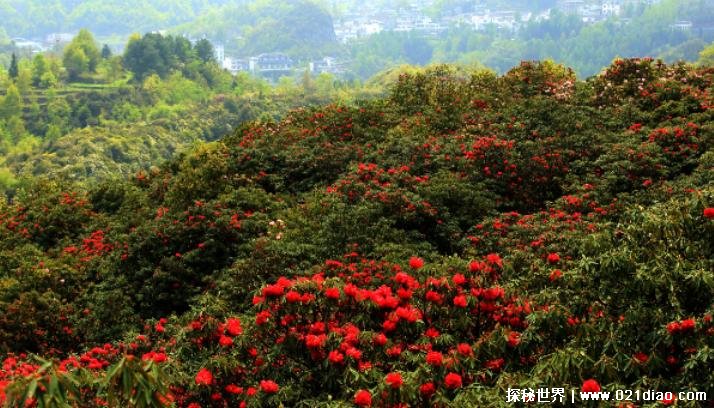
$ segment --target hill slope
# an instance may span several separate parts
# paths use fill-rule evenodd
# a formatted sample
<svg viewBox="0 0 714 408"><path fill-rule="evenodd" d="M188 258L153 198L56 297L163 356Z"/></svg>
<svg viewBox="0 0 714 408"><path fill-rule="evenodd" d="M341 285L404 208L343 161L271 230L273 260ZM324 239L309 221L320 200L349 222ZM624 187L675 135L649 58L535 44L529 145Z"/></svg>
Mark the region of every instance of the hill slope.
<svg viewBox="0 0 714 408"><path fill-rule="evenodd" d="M600 76L578 83L570 70L550 63L524 63L501 77L482 72L467 73L442 67L400 76L387 98L348 106L334 105L296 110L279 122L244 125L235 135L184 154L157 170L137 174L129 182L111 181L82 192L56 182L42 182L2 209L0 242L0 348L7 354L0 372L0 387L8 400L67 398L98 406L160 406L172 401L180 407L267 406L390 406L402 402L414 406L505 406L507 388L623 389L714 392L710 350L714 347L714 172L713 71L644 60L617 60ZM20 353L34 352L59 361L46 364Z"/></svg>

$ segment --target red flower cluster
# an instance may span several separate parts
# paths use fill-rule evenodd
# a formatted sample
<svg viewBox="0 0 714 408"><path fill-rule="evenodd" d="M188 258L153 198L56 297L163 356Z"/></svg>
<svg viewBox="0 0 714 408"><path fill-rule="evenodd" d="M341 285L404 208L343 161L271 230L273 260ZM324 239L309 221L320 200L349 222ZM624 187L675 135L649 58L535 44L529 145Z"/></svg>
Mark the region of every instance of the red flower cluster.
<svg viewBox="0 0 714 408"><path fill-rule="evenodd" d="M409 267L415 270L421 269L424 265L424 260L418 257L411 257L409 261Z"/></svg>
<svg viewBox="0 0 714 408"><path fill-rule="evenodd" d="M214 379L212 374L211 371L205 368L202 368L197 374L195 378L195 381L197 385L202 385L209 386L213 383Z"/></svg>
<svg viewBox="0 0 714 408"><path fill-rule="evenodd" d="M402 377L400 373L393 372L388 374L387 374L385 378L385 383L389 385L392 389L396 389L400 388L403 384L404 382Z"/></svg>
<svg viewBox="0 0 714 408"><path fill-rule="evenodd" d="M696 322L693 318L689 318L678 322L672 322L667 325L667 331L672 335L679 333L688 332L694 330L696 326Z"/></svg>
<svg viewBox="0 0 714 408"><path fill-rule="evenodd" d="M370 392L366 390L360 390L355 394L354 399L354 403L358 406L363 407L367 407L371 406L372 402L372 397Z"/></svg>
<svg viewBox="0 0 714 408"><path fill-rule="evenodd" d="M703 216L708 219L714 219L714 207L708 207L703 210Z"/></svg>
<svg viewBox="0 0 714 408"><path fill-rule="evenodd" d="M260 382L260 386L261 390L267 394L273 394L278 392L279 390L279 385L275 382L271 380L261 380Z"/></svg>
<svg viewBox="0 0 714 408"><path fill-rule="evenodd" d="M444 383L445 387L448 389L454 389L461 388L462 386L462 378L459 374L453 373L449 373L445 376Z"/></svg>
<svg viewBox="0 0 714 408"><path fill-rule="evenodd" d="M600 392L601 390L600 384L594 379L589 379L584 381L581 388L582 392L586 392L590 393L595 392Z"/></svg>

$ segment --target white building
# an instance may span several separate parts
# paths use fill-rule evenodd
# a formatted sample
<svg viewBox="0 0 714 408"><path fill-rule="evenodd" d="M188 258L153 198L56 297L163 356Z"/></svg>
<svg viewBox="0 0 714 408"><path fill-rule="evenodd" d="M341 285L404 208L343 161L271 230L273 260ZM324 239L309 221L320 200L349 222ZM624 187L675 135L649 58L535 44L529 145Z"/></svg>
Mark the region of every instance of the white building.
<svg viewBox="0 0 714 408"><path fill-rule="evenodd" d="M225 53L225 47L222 45L216 45L214 48L214 56L219 65L223 65L225 58L226 60Z"/></svg>
<svg viewBox="0 0 714 408"><path fill-rule="evenodd" d="M11 40L18 49L25 50L31 53L37 53L46 51L46 49L43 45L38 42L29 40L22 38L18 37Z"/></svg>
<svg viewBox="0 0 714 408"><path fill-rule="evenodd" d="M475 29L479 30L484 28L488 25L494 25L501 29L514 29L517 23L516 14L514 11L499 11L491 12L490 10L486 10L481 14L475 14L471 16L471 24Z"/></svg>
<svg viewBox="0 0 714 408"><path fill-rule="evenodd" d="M328 73L335 75L341 75L347 72L346 67L344 63L340 63L336 58L332 57L325 57L320 60L314 61L309 62L309 71L314 74Z"/></svg>
<svg viewBox="0 0 714 408"><path fill-rule="evenodd" d="M670 25L670 26L672 30L681 31L686 32L684 31L689 31L692 29L693 25L692 21L680 20Z"/></svg>
<svg viewBox="0 0 714 408"><path fill-rule="evenodd" d="M49 44L62 44L71 42L75 35L71 33L53 33L46 36L45 42Z"/></svg>
<svg viewBox="0 0 714 408"><path fill-rule="evenodd" d="M374 19L356 19L350 20L335 25L335 33L338 39L343 43L352 40L368 36L382 32L385 28L382 21Z"/></svg>

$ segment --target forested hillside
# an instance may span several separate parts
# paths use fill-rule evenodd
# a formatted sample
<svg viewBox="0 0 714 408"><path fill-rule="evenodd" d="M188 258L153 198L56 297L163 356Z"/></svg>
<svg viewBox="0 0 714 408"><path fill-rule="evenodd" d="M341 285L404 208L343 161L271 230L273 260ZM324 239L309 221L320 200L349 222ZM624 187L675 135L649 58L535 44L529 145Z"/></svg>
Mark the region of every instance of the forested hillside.
<svg viewBox="0 0 714 408"><path fill-rule="evenodd" d="M131 38L123 55L114 55L105 47L101 47L87 30L82 30L61 54L37 54L31 59L13 57L7 72L0 70L0 190L9 197L36 177L61 178L80 182L126 176L159 164L195 143L222 138L244 122L256 119L277 120L292 108L313 104L325 104L338 99L344 101L381 92L381 86L371 90L364 86L339 79L329 74L312 75L305 72L299 80L286 77L274 84L246 73L231 75L216 63L212 44L204 39L193 44L183 37L151 33Z"/></svg>
<svg viewBox="0 0 714 408"><path fill-rule="evenodd" d="M245 122L228 137L199 145L159 166L134 173L131 177L78 185L63 179L35 181L0 209L0 399L10 406L264 407L277 406L509 406L506 390L551 387L588 391L624 389L713 392L714 300L714 69L643 59L617 59L600 75L581 82L569 68L548 62L523 62L504 75L440 66L397 75L385 97L295 109L279 120ZM661 399L624 406L704 406L708 403ZM180 135L182 130L166 127L167 134Z"/></svg>
<svg viewBox="0 0 714 408"><path fill-rule="evenodd" d="M332 18L328 12L312 1L299 0L288 2L268 1L254 2L249 6L238 4L217 8L201 16L194 21L174 28L176 32L185 32L195 36L207 36L228 45L237 55L247 56L273 52L284 52L296 58L304 59L345 52L336 42Z"/></svg>
<svg viewBox="0 0 714 408"><path fill-rule="evenodd" d="M658 57L672 63L680 60L695 61L699 52L714 40L714 0L661 0L635 13L590 24L583 22L582 16L553 9L546 20L533 19L515 31L500 29L493 24L477 31L465 24L451 26L436 38L400 32L381 32L351 44L349 50L353 61L352 68L359 76L368 77L394 64L402 63L421 64L432 62L454 62L485 66L502 74L522 60L538 60L551 59L572 67L582 79L597 74L616 57ZM671 26L679 21L690 21L697 27L689 31L680 31ZM442 10L450 10L462 2L438 2ZM511 10L518 6L509 2L501 10ZM549 7L555 2L542 2ZM495 1L490 6L499 9Z"/></svg>

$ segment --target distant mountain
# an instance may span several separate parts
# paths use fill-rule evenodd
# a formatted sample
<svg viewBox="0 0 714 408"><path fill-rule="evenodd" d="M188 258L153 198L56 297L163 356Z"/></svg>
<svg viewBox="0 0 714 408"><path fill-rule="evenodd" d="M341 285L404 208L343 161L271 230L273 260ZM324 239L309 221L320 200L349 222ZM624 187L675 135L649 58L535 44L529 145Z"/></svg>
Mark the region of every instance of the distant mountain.
<svg viewBox="0 0 714 408"><path fill-rule="evenodd" d="M301 0L288 2L271 0L99 0L80 1L75 0L0 0L0 20L9 37L41 38L51 33L62 32L75 32L85 27L101 38L114 35L125 36L132 33L165 30L197 37L204 37L231 44L231 48L247 55L264 52L285 52L301 56L322 55L326 49L333 50L337 48L332 18L327 9L311 1Z"/></svg>
<svg viewBox="0 0 714 408"><path fill-rule="evenodd" d="M274 1L265 1L255 2L248 6L240 5L229 5L211 10L192 22L176 27L173 31L198 37L203 36L219 41L226 42L240 54L249 55L265 52L284 52L299 56L322 55L325 50L336 50L338 47L331 16L326 9L311 1L299 0L290 2Z"/></svg>

